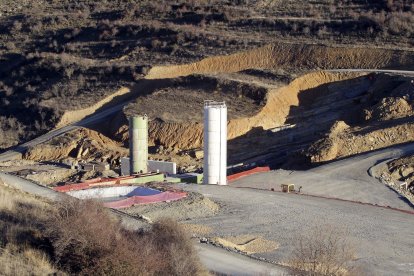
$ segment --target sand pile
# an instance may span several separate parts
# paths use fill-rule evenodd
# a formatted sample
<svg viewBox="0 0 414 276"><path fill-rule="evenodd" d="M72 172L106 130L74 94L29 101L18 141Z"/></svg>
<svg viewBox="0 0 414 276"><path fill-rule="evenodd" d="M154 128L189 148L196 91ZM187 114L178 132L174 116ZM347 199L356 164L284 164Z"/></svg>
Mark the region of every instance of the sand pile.
<svg viewBox="0 0 414 276"><path fill-rule="evenodd" d="M357 128L347 131L337 133L331 135L330 133L325 137L317 141L310 146L306 153L312 163L322 162L365 152L372 150L379 149L402 143L414 141L414 122L405 123L403 122L395 125L382 128L378 128L377 126L368 127L361 129Z"/></svg>
<svg viewBox="0 0 414 276"><path fill-rule="evenodd" d="M120 157L128 155L128 150L120 146L122 145L97 132L86 128L81 128L67 133L61 136L57 137L46 143L38 145L27 150L23 157L24 159L40 161L41 160L57 160L69 157L75 158L79 160L92 160L113 163L118 161Z"/></svg>
<svg viewBox="0 0 414 276"><path fill-rule="evenodd" d="M329 131L329 135L330 137L334 137L344 132L348 129L349 129L349 125L348 125L343 121L336 121L330 129Z"/></svg>
<svg viewBox="0 0 414 276"><path fill-rule="evenodd" d="M194 224L184 223L180 225L184 228L184 230L187 232L195 236L204 236L209 234L214 231L213 230L211 227L204 225L198 224Z"/></svg>
<svg viewBox="0 0 414 276"><path fill-rule="evenodd" d="M408 115L412 115L413 111L412 107L405 99L398 97L386 97L388 98L383 98L380 102L371 108L364 110L365 114L365 120L369 120L384 121L404 117Z"/></svg>
<svg viewBox="0 0 414 276"><path fill-rule="evenodd" d="M216 237L212 239L212 241L224 247L225 247L246 253L247 254L251 254L269 252L276 250L280 246L275 241L267 240L260 236L252 235L242 235L238 236Z"/></svg>

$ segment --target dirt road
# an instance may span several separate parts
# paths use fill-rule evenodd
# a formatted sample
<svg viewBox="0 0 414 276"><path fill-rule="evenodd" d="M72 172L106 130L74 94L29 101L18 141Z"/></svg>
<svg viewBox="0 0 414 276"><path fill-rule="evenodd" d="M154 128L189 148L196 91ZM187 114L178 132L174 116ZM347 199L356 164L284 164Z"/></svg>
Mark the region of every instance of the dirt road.
<svg viewBox="0 0 414 276"><path fill-rule="evenodd" d="M299 235L305 233L315 225L328 224L349 230L349 236L356 248L356 258L353 264L366 270L371 275L412 275L414 268L412 249L414 245L414 221L413 208L393 191L368 175L369 168L381 161L414 152L414 143L376 151L341 160L307 171L275 171L253 175L237 181L226 187L210 185L181 185L185 189L201 193L222 205L221 213L214 217L194 220L193 223L206 225L215 230L209 236L230 236L248 234L256 234L280 244L279 249L273 252L254 255L283 263L288 258L295 240ZM288 194L270 191L270 188L280 189L279 183L293 183L303 186L302 192L324 196L366 202L374 205L362 204L340 200L296 194ZM373 204L389 206L409 211L403 212L377 206Z"/></svg>
<svg viewBox="0 0 414 276"><path fill-rule="evenodd" d="M414 226L414 215L379 207L348 202L290 194L245 188L236 188L228 186L202 185L188 185L182 184L180 188L201 193L205 196L210 198L222 206L220 213L213 217L191 220L195 224L205 225L214 230L205 237L211 238L244 235L256 235L278 243L279 249L266 253L256 253L252 256L264 258L268 260L283 263L289 260L294 245L299 236L308 232L317 225L331 225L350 232L348 237L355 249L355 258L351 265L359 267L369 275L412 275L414 268L412 249L414 245L414 234L412 230Z"/></svg>

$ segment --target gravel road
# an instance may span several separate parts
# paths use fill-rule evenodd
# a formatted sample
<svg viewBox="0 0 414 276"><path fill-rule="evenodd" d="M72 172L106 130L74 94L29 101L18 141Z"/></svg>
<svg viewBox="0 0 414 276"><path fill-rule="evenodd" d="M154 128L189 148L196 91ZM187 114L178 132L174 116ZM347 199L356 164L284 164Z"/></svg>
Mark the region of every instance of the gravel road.
<svg viewBox="0 0 414 276"><path fill-rule="evenodd" d="M249 176L229 184L236 187L247 187L264 189L269 190L273 187L276 191L280 191L280 184L294 183L297 190L302 185L301 192L305 194L324 196L356 201L414 211L413 207L409 202L402 198L395 192L368 174L369 169L376 164L384 161L393 159L408 154L414 153L414 144L409 144L402 146L398 146L386 149L379 150L334 162L306 171L294 171L278 170Z"/></svg>
<svg viewBox="0 0 414 276"><path fill-rule="evenodd" d="M179 184L183 188L190 191L199 192L221 204L222 208L221 212L213 217L192 220L192 223L208 225L214 231L206 237L223 236L230 236L246 234L259 235L279 243L279 249L269 253L254 254L254 256L265 258L270 261L283 262L288 259L292 249L292 245L299 235L304 233L316 225L321 224L333 225L348 230L350 240L356 248L356 259L353 264L365 269L372 275L414 275L414 258L413 254L414 242L414 215L379 207L335 200L300 195L225 186L203 185L191 185Z"/></svg>

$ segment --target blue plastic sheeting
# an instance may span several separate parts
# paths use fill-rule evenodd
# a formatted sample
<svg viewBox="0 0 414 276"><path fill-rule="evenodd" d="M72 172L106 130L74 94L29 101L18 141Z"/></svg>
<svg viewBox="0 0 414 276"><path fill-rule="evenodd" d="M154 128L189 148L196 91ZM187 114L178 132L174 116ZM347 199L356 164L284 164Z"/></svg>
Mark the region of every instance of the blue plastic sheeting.
<svg viewBox="0 0 414 276"><path fill-rule="evenodd" d="M162 192L158 190L145 187L138 187L126 195L127 197L134 196L148 196L155 195L160 193Z"/></svg>

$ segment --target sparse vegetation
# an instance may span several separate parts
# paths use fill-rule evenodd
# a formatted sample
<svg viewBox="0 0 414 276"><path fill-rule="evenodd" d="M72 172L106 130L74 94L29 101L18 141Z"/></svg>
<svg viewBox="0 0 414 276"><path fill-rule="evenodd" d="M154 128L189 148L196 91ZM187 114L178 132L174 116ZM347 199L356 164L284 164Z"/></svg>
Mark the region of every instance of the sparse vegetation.
<svg viewBox="0 0 414 276"><path fill-rule="evenodd" d="M289 263L289 265L298 270L294 275L351 275L350 264L349 264L355 256L354 250L347 236L346 231L340 230L337 226L325 225L318 225L307 231L295 241L295 244L292 258Z"/></svg>
<svg viewBox="0 0 414 276"><path fill-rule="evenodd" d="M118 220L110 215L109 211L99 203L92 201L81 201L73 199L68 199L55 204L50 204L0 185L0 228L2 235L0 246L0 270L7 275L43 275L52 273L86 275L198 275L206 273L202 267L187 235L176 222L166 219L156 222L152 229L146 232L136 232L123 229Z"/></svg>
<svg viewBox="0 0 414 276"><path fill-rule="evenodd" d="M113 1L99 2L86 0L46 1L40 2L7 0L0 3L0 34L3 38L0 42L0 126L2 133L0 140L0 149L4 149L37 136L53 128L65 110L74 110L86 107L108 95L121 86L131 86L143 77L149 66L156 64L192 62L203 57L239 51L281 40L289 42L319 42L325 44L353 44L392 45L396 47L413 47L413 5L408 1L398 0L364 1L352 0L330 1L273 1L263 0L241 1L164 1L160 4L149 1Z"/></svg>

